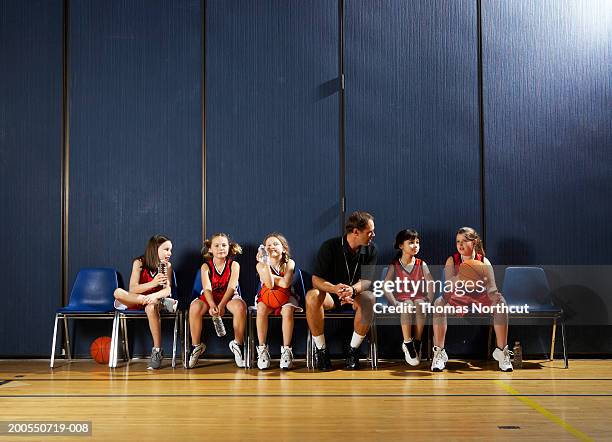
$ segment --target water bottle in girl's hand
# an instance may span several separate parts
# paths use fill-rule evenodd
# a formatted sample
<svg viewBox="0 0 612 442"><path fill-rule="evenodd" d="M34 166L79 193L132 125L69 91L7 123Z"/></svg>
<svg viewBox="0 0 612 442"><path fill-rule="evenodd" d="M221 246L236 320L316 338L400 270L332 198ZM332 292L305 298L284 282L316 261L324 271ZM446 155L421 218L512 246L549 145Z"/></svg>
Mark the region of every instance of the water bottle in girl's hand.
<svg viewBox="0 0 612 442"><path fill-rule="evenodd" d="M221 317L219 316L213 316L213 322L215 330L216 333L218 337L222 337L226 335L226 330L223 322Z"/></svg>
<svg viewBox="0 0 612 442"><path fill-rule="evenodd" d="M264 245L260 245L258 249L258 251L257 255L261 257L261 261L266 264L269 264L269 255Z"/></svg>

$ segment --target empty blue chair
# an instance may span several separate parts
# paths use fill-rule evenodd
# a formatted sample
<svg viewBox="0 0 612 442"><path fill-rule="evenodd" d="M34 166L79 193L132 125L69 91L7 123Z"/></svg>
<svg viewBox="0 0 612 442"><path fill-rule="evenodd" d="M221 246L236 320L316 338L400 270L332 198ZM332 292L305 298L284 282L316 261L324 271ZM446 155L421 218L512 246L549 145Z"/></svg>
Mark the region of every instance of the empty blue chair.
<svg viewBox="0 0 612 442"><path fill-rule="evenodd" d="M554 305L551 296L551 292L546 275L543 269L538 267L509 267L505 270L505 274L502 292L509 306L520 306L526 304L529 306L529 313L520 314L516 313L510 314L511 318L547 318L553 320L550 355L550 359L554 360L554 350L557 320L561 323L563 354L565 364L565 368L568 368L568 361L565 336L565 326L563 309Z"/></svg>
<svg viewBox="0 0 612 442"><path fill-rule="evenodd" d="M138 309L129 309L125 310L117 310L115 320L113 324L113 329L111 343L111 355L109 359L109 368L116 368L118 361L118 355L119 335L122 334L122 343L124 360L129 361L130 357L128 336L127 329L127 319L147 319L146 311ZM176 365L177 342L180 334L178 329L180 322L181 311L178 307L176 313L162 312L159 314L162 319L174 319L172 366L174 369ZM177 300L177 295L176 272L172 271L172 298Z"/></svg>
<svg viewBox="0 0 612 442"><path fill-rule="evenodd" d="M50 368L54 367L58 322L63 318L65 341L65 353L67 358L71 359L70 343L68 327L68 319L113 319L115 315L113 291L118 288L118 274L116 270L111 268L83 268L78 272L70 294L69 302L67 306L56 310L52 343L52 349L50 363Z"/></svg>

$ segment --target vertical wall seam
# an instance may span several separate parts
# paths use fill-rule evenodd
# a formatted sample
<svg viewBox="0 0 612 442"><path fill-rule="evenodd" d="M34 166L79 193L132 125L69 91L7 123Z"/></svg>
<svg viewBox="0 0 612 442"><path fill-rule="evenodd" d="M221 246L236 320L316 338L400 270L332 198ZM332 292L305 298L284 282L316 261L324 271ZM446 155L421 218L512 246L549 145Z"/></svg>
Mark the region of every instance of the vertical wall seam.
<svg viewBox="0 0 612 442"><path fill-rule="evenodd" d="M478 86L479 125L480 170L480 188L481 210L481 232L483 241L486 245L487 230L486 221L486 197L485 193L486 189L485 176L485 147L484 124L484 108L483 75L482 20L482 4L481 0L477 0L477 42Z"/></svg>
<svg viewBox="0 0 612 442"><path fill-rule="evenodd" d="M62 157L61 166L61 273L61 304L65 306L68 302L68 251L69 229L69 197L70 135L70 123L69 118L70 114L69 101L69 10L70 7L69 0L63 0L63 7L62 40L62 128L61 153Z"/></svg>

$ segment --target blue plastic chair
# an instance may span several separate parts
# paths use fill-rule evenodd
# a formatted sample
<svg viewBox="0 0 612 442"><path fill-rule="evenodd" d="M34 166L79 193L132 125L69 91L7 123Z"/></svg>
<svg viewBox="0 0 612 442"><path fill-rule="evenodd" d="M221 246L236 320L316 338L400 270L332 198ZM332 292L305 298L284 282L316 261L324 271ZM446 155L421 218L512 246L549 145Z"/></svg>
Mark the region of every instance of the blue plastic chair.
<svg viewBox="0 0 612 442"><path fill-rule="evenodd" d="M257 305L248 306L247 315L247 333L248 337L247 356L247 368L252 368L254 364L256 352L255 348L256 330L255 324L257 313ZM292 286L294 292L298 297L301 302L301 307L305 310L304 304L306 292L301 270L296 267L294 271ZM293 317L306 319L305 313L295 313ZM283 318L279 315L271 315L270 318ZM257 291L258 292L261 287L261 283L260 281ZM254 304L257 298L255 295Z"/></svg>
<svg viewBox="0 0 612 442"><path fill-rule="evenodd" d="M557 321L560 321L562 334L563 353L565 368L568 368L568 359L566 346L564 312L562 308L555 306L552 301L551 292L546 275L543 269L538 267L509 267L505 270L505 274L502 292L509 306L520 306L525 304L529 305L529 313L520 314L516 313L509 315L513 318L522 318L526 319L543 318L552 319L553 323L550 354L550 361L554 360L554 351Z"/></svg>
<svg viewBox="0 0 612 442"><path fill-rule="evenodd" d="M200 296L202 289L201 270L199 267L195 276L190 300L186 308L186 312L183 319L183 365L186 369L188 364L191 339L189 325L189 308L192 301ZM227 312L222 317L222 319L228 319L232 317L231 313ZM236 288L239 295L243 297L239 283ZM245 339L248 343L248 329L247 327ZM208 318L212 320L212 317L204 315L203 320Z"/></svg>
<svg viewBox="0 0 612 442"><path fill-rule="evenodd" d="M69 302L67 306L56 310L50 364L50 368L54 368L58 321L63 319L65 340L65 352L67 359L71 359L70 343L68 325L68 319L113 319L115 315L113 292L118 288L118 274L116 270L111 268L83 268L78 272L70 294Z"/></svg>
<svg viewBox="0 0 612 442"><path fill-rule="evenodd" d="M113 325L113 331L111 341L111 356L109 359L109 368L116 368L118 361L118 353L119 335L122 334L122 345L124 358L125 362L130 360L129 343L127 329L127 319L147 319L146 311L139 309L128 309L126 310L116 310L116 316ZM181 311L178 307L176 313L160 312L161 319L173 319L174 323L173 342L172 367L175 368L176 364L177 342L179 338L179 332L178 328L180 323ZM173 278L172 285L172 299L177 299L177 293L176 272L172 271Z"/></svg>

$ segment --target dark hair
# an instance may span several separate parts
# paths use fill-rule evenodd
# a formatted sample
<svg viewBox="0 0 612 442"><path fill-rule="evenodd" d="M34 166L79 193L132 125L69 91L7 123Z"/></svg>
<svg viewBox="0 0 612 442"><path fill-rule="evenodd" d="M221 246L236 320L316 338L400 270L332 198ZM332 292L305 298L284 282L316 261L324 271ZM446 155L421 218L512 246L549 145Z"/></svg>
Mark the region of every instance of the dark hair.
<svg viewBox="0 0 612 442"><path fill-rule="evenodd" d="M152 272L156 272L159 264L159 257L158 250L161 245L166 242L171 240L165 236L160 234L156 234L149 239L146 246L144 254L137 258L142 262L143 267Z"/></svg>
<svg viewBox="0 0 612 442"><path fill-rule="evenodd" d="M479 253L484 257L485 255L485 251L483 245L482 239L476 231L476 230L470 227L462 227L457 231L456 235L462 234L470 241L474 241L474 250Z"/></svg>
<svg viewBox="0 0 612 442"><path fill-rule="evenodd" d="M287 240L284 235L278 232L272 232L267 235L264 239L262 244L265 245L265 243L269 238L273 237L277 238L283 247L284 250L280 262L281 270L284 272L289 261L291 257L291 253L289 244Z"/></svg>
<svg viewBox="0 0 612 442"><path fill-rule="evenodd" d="M351 214L347 220L345 225L345 229L346 233L351 233L355 228L359 230L364 230L367 226L369 221L373 221L374 217L367 212L363 211L356 211Z"/></svg>
<svg viewBox="0 0 612 442"><path fill-rule="evenodd" d="M231 257L242 253L242 247L237 243L232 241L228 234L220 232L214 234L207 239L205 239L203 247L201 251L204 259L208 259L212 258L212 253L210 252L210 248L212 244L212 240L217 237L223 237L227 239L229 245L228 256Z"/></svg>
<svg viewBox="0 0 612 442"><path fill-rule="evenodd" d="M419 233L415 230L411 229L406 229L397 233L395 240L394 247L396 249L400 249L401 243L402 245L405 241L410 240L420 239Z"/></svg>

